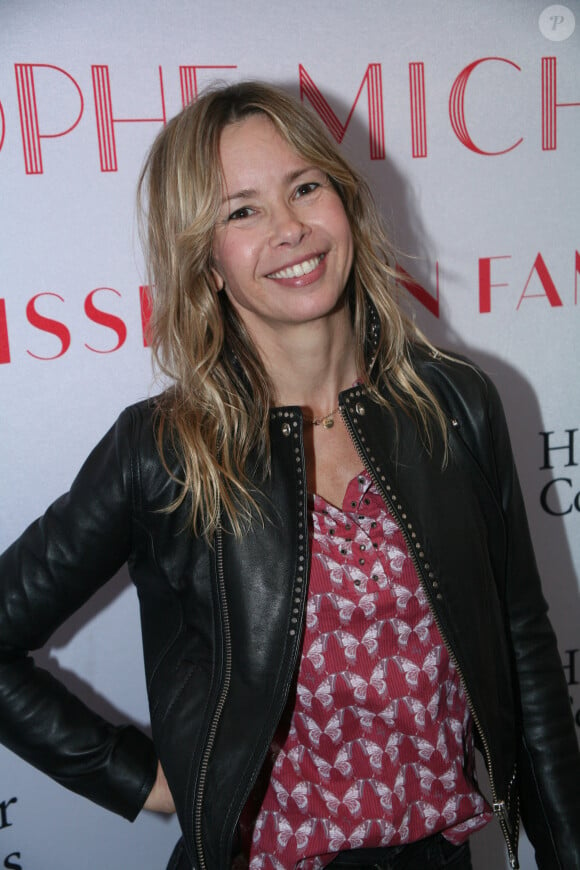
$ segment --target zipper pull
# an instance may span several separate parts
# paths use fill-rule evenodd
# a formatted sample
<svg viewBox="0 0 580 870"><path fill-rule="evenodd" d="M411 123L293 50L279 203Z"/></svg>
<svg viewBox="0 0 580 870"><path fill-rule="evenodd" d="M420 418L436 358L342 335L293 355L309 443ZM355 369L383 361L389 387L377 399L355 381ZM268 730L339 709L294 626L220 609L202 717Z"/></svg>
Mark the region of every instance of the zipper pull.
<svg viewBox="0 0 580 870"><path fill-rule="evenodd" d="M503 799L499 801L495 801L492 806L493 812L500 822L500 826L504 826L511 840L513 836L513 827L512 827L506 803ZM510 865L511 868L518 868L519 865L510 845L509 841L507 841Z"/></svg>
<svg viewBox="0 0 580 870"><path fill-rule="evenodd" d="M500 820L504 823L510 834L513 834L512 827L509 815L505 801L495 801L493 805L493 812L494 816L498 816Z"/></svg>

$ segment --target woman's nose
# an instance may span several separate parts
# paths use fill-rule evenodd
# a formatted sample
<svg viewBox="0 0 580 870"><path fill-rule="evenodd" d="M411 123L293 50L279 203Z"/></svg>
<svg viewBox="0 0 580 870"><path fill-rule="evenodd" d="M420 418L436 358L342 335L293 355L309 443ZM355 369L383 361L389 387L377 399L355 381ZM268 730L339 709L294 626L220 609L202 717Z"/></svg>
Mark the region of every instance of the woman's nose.
<svg viewBox="0 0 580 870"><path fill-rule="evenodd" d="M273 244L296 244L307 234L307 227L299 217L293 207L287 203L278 205L273 212L271 224L272 232L271 238Z"/></svg>

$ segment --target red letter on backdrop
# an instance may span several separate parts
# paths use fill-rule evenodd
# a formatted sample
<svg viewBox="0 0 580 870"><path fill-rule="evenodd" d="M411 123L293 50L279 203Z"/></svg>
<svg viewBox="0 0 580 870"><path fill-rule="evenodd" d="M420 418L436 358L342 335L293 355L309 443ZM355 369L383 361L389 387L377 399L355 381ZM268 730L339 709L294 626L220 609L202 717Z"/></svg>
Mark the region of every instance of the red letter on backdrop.
<svg viewBox="0 0 580 870"><path fill-rule="evenodd" d="M343 140L363 88L367 86L369 122L370 156L372 160L381 160L385 158L382 78L381 65L375 63L368 66L344 126L340 121L304 67L299 64L300 99L306 97L319 115L339 145Z"/></svg>
<svg viewBox="0 0 580 870"><path fill-rule="evenodd" d="M402 266L397 266L398 275L402 286L429 311L437 318L439 317L439 265L437 262L436 267L436 297L431 296Z"/></svg>
<svg viewBox="0 0 580 870"><path fill-rule="evenodd" d="M114 118L113 113L112 100L109 71L109 67L105 65L94 65L91 67L92 73L93 87L101 169L102 172L114 172L118 171L115 131L114 127L115 123L132 123L157 122L166 123L166 112L162 68L159 66L159 76L162 112L162 118Z"/></svg>
<svg viewBox="0 0 580 870"><path fill-rule="evenodd" d="M213 70L232 69L236 69L238 65L192 65L188 66L180 66L179 69L182 104L184 108L197 98L198 93L197 70L205 70L209 69Z"/></svg>
<svg viewBox="0 0 580 870"><path fill-rule="evenodd" d="M119 349L125 342L127 335L127 330L125 324L122 319L109 313L104 312L96 307L93 300L94 295L99 291L106 290L113 292L120 298L121 294L113 288L107 287L99 287L90 292L86 298L84 307L87 317L94 322L112 329L117 334L117 344L113 347L107 350L99 350L85 343L85 347L94 352L99 353L111 353Z"/></svg>
<svg viewBox="0 0 580 870"><path fill-rule="evenodd" d="M479 309L480 313L491 313L491 291L492 287L508 287L507 283L491 283L491 261L501 259L510 259L512 255L499 255L501 256L488 257L479 259Z"/></svg>
<svg viewBox="0 0 580 870"><path fill-rule="evenodd" d="M578 279L580 275L580 254L577 250L575 253L575 305L579 304L578 303Z"/></svg>
<svg viewBox="0 0 580 870"><path fill-rule="evenodd" d="M70 346L71 338L69 330L62 322L40 315L36 310L35 304L36 300L44 296L51 296L64 302L63 297L53 293L40 293L29 300L26 309L27 317L30 323L36 328L54 335L61 341L61 350L56 354L46 357L34 354L28 349L27 353L36 359L47 360L57 359L66 353Z"/></svg>
<svg viewBox="0 0 580 870"><path fill-rule="evenodd" d="M476 60L463 69L454 82L450 92L449 105L449 114L453 130L461 143L474 152L482 155L491 156L505 154L519 146L523 140L523 137L509 147L499 151L486 151L479 148L472 139L467 128L465 113L465 93L468 81L474 69L484 62L495 61L506 63L521 71L520 67L508 59L497 57L487 57Z"/></svg>
<svg viewBox="0 0 580 870"><path fill-rule="evenodd" d="M0 135L0 150L2 149L4 141L5 135L5 118L2 103L0 103L0 122L1 126Z"/></svg>
<svg viewBox="0 0 580 870"><path fill-rule="evenodd" d="M580 102L573 102L557 103L557 61L556 57L543 57L541 66L542 80L542 150L557 150L557 108L564 107L580 106Z"/></svg>
<svg viewBox="0 0 580 870"><path fill-rule="evenodd" d="M425 96L424 62L409 63L410 105L411 113L412 157L417 158L427 157L426 101Z"/></svg>
<svg viewBox="0 0 580 870"><path fill-rule="evenodd" d="M11 363L8 331L5 301L4 299L0 299L0 364Z"/></svg>
<svg viewBox="0 0 580 870"><path fill-rule="evenodd" d="M524 298L540 298L546 295L552 307L559 307L563 305L562 301L558 293L541 253L538 253L527 280L523 291L515 309L518 310ZM534 270L536 271L545 293L528 294L527 296L526 292Z"/></svg>
<svg viewBox="0 0 580 870"><path fill-rule="evenodd" d="M49 64L15 64L15 71L25 166L26 174L43 174L43 167L41 145L41 139L61 137L69 133L79 124L84 108L84 103L81 89L73 77L63 69ZM47 134L40 134L39 127L34 75L34 70L40 68L56 70L64 75L73 83L80 97L80 108L76 120L65 130L57 133Z"/></svg>

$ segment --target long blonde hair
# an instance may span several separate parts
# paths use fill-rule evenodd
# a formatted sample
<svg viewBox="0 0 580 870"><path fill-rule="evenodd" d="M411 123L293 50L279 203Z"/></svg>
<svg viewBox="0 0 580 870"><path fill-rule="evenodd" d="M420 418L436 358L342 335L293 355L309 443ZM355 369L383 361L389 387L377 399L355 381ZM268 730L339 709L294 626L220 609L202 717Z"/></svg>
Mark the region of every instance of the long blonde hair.
<svg viewBox="0 0 580 870"><path fill-rule="evenodd" d="M433 422L444 432L446 422L437 401L415 371L409 353L412 343L430 344L400 309L398 271L386 242L382 222L365 180L350 166L313 113L279 89L256 81L210 89L171 120L155 139L139 181L139 201L146 216L145 242L153 302L148 334L156 365L174 384L158 398L158 446L164 463L168 443L179 452L182 468L180 495L170 510L190 498L192 526L197 533L211 536L219 524L222 508L236 534L242 534L256 508L246 470L250 453L257 457L265 475L269 467L269 424L273 388L257 351L225 293L217 293L211 272L213 236L223 192L219 148L223 128L258 112L266 116L289 145L310 164L324 171L342 199L354 241L354 262L348 289L356 343L357 367L377 401L385 403L381 387L409 413L414 414L428 444Z"/></svg>

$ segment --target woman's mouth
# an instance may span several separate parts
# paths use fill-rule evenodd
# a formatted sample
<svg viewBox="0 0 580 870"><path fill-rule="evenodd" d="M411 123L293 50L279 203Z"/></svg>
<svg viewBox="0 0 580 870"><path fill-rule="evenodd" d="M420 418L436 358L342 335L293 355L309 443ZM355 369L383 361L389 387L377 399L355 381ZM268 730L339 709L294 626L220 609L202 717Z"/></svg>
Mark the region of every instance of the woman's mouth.
<svg viewBox="0 0 580 870"><path fill-rule="evenodd" d="M277 279L287 279L298 278L307 275L316 269L323 259L325 255L321 254L290 266L284 268L280 270L267 275L268 278Z"/></svg>

